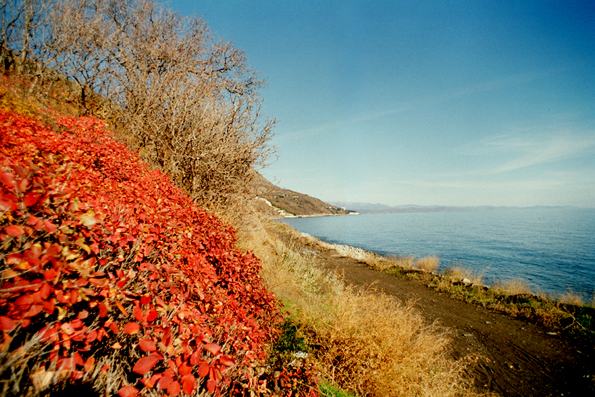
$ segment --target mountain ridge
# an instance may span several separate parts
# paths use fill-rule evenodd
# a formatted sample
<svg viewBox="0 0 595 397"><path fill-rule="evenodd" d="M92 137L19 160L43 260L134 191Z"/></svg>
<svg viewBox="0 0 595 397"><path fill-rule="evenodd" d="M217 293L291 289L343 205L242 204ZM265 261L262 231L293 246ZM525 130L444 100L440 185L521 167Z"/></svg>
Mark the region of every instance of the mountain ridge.
<svg viewBox="0 0 595 397"><path fill-rule="evenodd" d="M478 206L447 206L433 205L427 206L411 204L396 206L390 206L385 204L375 203L356 202L330 201L329 203L336 206L344 207L362 214L371 213L415 213L438 212L450 212L473 211L499 210L504 209L525 209L548 208L571 208L567 206L531 206L527 207L511 206L492 206L488 205Z"/></svg>
<svg viewBox="0 0 595 397"><path fill-rule="evenodd" d="M260 200L256 202L256 208L263 216L270 217L306 217L317 216L348 215L355 213L343 207L330 204L308 195L279 187L267 180L256 171L252 181L252 188L254 193Z"/></svg>

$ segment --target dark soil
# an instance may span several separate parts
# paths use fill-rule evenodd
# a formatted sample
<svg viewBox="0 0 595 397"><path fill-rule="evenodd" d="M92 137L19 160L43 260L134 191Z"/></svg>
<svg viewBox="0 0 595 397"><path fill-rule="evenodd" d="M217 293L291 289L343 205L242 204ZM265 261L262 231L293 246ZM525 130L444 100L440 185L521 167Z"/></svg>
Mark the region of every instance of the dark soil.
<svg viewBox="0 0 595 397"><path fill-rule="evenodd" d="M348 257L343 257L333 250L325 251L317 245L303 245L303 249L315 256L324 267L340 274L349 285L379 291L404 301L415 300L415 306L429 322L435 322L447 328L452 337L451 356L456 359L472 355L480 356L476 364L470 367L469 371L478 389L498 393L504 396L595 396L595 348L592 344L564 334L550 332L540 326L455 299L429 288L421 281L401 279L372 269L365 264Z"/></svg>

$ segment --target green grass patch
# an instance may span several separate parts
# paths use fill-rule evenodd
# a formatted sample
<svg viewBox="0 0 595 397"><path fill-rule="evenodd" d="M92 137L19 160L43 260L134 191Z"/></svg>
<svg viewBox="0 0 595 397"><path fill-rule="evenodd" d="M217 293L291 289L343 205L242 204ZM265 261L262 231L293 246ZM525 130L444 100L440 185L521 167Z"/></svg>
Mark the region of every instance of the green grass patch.
<svg viewBox="0 0 595 397"><path fill-rule="evenodd" d="M339 387L331 383L325 379L322 379L319 385L319 389L321 397L358 397L357 395L343 390Z"/></svg>
<svg viewBox="0 0 595 397"><path fill-rule="evenodd" d="M498 312L508 314L514 317L526 319L534 323L542 325L552 331L559 332L566 332L575 336L595 341L595 308L585 304L579 305L561 302L554 299L530 293L528 287L517 290L507 290L506 286L488 287L481 284L464 283L450 276L448 272L439 275L405 268L390 267L384 271L399 278L411 280L421 280L429 287L438 291L448 293L451 297ZM524 285L521 281L509 283L513 286Z"/></svg>

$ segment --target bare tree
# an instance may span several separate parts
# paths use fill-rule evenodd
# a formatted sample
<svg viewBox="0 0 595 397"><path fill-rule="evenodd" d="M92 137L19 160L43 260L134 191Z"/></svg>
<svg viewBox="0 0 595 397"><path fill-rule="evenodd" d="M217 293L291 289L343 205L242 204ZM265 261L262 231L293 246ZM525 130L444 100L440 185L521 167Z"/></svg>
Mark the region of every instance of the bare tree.
<svg viewBox="0 0 595 397"><path fill-rule="evenodd" d="M119 134L150 163L162 170L199 203L212 210L226 210L248 195L252 168L262 165L273 150L268 146L274 122L261 116L261 99L257 95L264 82L248 67L245 54L230 43L216 40L210 32L205 22L196 17L182 17L154 0L54 0L51 7L36 11L46 19L30 29L37 45L20 51L43 65L45 70L56 71L79 84L82 103L96 93L104 98L101 111L111 120ZM11 33L12 27L3 24L3 29ZM30 45L21 40L24 48Z"/></svg>
<svg viewBox="0 0 595 397"><path fill-rule="evenodd" d="M18 74L23 74L27 65L25 60L31 57L37 44L36 40L40 38L38 34L42 31L45 24L47 16L53 0L0 0L0 54L5 69L15 68Z"/></svg>

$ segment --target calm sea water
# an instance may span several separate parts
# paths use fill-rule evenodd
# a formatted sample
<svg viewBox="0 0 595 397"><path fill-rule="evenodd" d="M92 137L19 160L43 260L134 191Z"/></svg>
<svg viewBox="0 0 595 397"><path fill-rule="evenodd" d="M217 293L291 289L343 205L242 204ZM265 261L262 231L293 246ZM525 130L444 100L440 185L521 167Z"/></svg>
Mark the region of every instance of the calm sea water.
<svg viewBox="0 0 595 397"><path fill-rule="evenodd" d="M310 234L330 243L346 244L384 255L397 255L421 257L434 254L439 256L442 270L460 264L482 274L487 284L514 279L521 279L547 293L561 294L570 290L582 294L588 301L595 292L595 209L532 208L528 209L499 209L482 211L382 214L309 218L284 219L283 221L301 232Z"/></svg>

